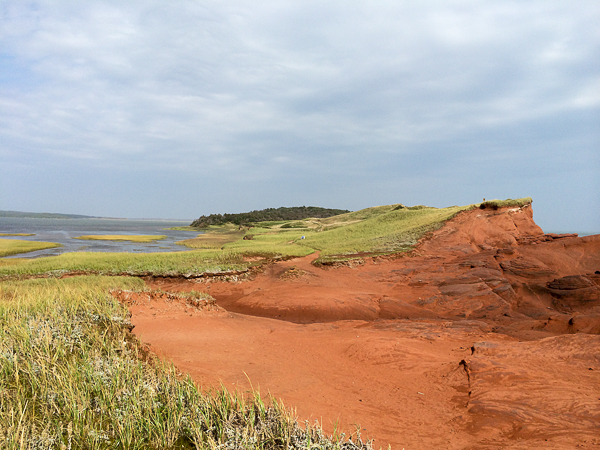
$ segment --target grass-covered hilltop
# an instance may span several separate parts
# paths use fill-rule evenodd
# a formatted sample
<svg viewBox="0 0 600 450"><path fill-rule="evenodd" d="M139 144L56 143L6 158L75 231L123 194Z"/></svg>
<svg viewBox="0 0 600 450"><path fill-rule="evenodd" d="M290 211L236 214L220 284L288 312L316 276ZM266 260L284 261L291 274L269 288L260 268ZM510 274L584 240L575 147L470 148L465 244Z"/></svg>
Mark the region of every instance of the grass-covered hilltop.
<svg viewBox="0 0 600 450"><path fill-rule="evenodd" d="M214 225L222 225L228 223L239 225L248 225L259 222L272 221L299 220L309 218L325 218L349 212L348 210L331 209L309 206L310 207L303 206L301 207L289 207L271 208L243 213L233 214L212 214L208 216L202 216L194 221L190 226L199 228L203 228Z"/></svg>
<svg viewBox="0 0 600 450"><path fill-rule="evenodd" d="M299 425L292 413L274 400L264 400L256 393L244 397L224 391L202 393L188 375L180 374L173 365L150 355L132 333L128 310L111 295L113 290L147 291L142 276L222 277L238 279L256 266L276 259L303 256L319 251L321 263L359 258L369 255L402 253L412 249L419 239L462 211L477 208L496 208L529 204L531 198L440 208L397 204L370 208L354 212L318 209L309 214L309 208L279 208L241 219L205 225L203 233L181 243L194 249L186 252L158 253L64 253L57 256L28 259L0 258L0 448L15 449L55 448L60 449L366 449L371 447L354 434L351 443L346 435L325 436L318 426ZM14 253L15 249L28 250L22 241L0 239L0 256ZM214 302L207 294L191 293L191 298L181 298L195 305Z"/></svg>

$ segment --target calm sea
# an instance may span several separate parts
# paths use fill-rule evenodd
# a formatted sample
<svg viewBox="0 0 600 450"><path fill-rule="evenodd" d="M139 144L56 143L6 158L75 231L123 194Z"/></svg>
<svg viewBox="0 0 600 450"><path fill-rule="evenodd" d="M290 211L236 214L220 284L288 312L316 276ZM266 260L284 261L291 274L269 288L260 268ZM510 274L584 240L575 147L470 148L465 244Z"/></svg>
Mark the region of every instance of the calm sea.
<svg viewBox="0 0 600 450"><path fill-rule="evenodd" d="M30 258L55 255L67 252L124 252L137 253L183 251L187 251L191 249L175 243L180 240L192 238L200 234L196 231L183 231L169 230L168 228L189 225L190 221L110 219L53 219L31 218L10 218L0 217L0 233L31 233L35 236L0 236L7 239L18 239L59 243L61 247L22 254L13 256ZM75 236L94 235L167 235L166 239L148 243L76 240Z"/></svg>

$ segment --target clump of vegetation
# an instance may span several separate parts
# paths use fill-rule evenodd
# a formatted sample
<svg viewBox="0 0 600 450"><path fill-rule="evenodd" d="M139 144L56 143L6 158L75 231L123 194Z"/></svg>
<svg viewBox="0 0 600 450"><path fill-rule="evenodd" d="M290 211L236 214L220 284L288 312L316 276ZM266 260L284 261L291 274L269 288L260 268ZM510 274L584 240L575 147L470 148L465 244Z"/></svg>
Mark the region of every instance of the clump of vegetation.
<svg viewBox="0 0 600 450"><path fill-rule="evenodd" d="M212 226L207 229L201 234L194 238L178 241L177 244L183 245L191 248L204 249L222 249L225 244L239 240L245 235L246 230L241 227L230 224L226 224L221 226Z"/></svg>
<svg viewBox="0 0 600 450"><path fill-rule="evenodd" d="M293 229L308 228L309 226L307 222L301 221L295 221L293 222L287 222L281 225L282 230L283 229Z"/></svg>
<svg viewBox="0 0 600 450"><path fill-rule="evenodd" d="M62 246L56 243L31 241L14 239L0 239L0 257L8 256L40 250L58 247Z"/></svg>
<svg viewBox="0 0 600 450"><path fill-rule="evenodd" d="M34 234L30 233L0 233L0 236L34 236Z"/></svg>
<svg viewBox="0 0 600 450"><path fill-rule="evenodd" d="M496 210L501 208L510 207L521 207L532 203L532 197L526 197L526 198L499 200L494 200L486 201L482 202L479 206L480 209L491 209Z"/></svg>
<svg viewBox="0 0 600 450"><path fill-rule="evenodd" d="M158 240L162 240L167 237L164 235L83 235L78 237L75 237L75 239L86 240L115 241L127 241L141 243L147 243L152 242Z"/></svg>
<svg viewBox="0 0 600 450"><path fill-rule="evenodd" d="M178 373L174 366L150 357L131 333L127 310L107 293L110 288L143 289L143 281L130 278L74 277L65 280L45 279L0 282L0 448L106 449L111 448L144 449L242 449L368 449L369 445L356 436L353 442L325 436L318 427L300 426L290 412L276 401L264 402L258 394L245 397L222 391L201 393L189 377Z"/></svg>
<svg viewBox="0 0 600 450"><path fill-rule="evenodd" d="M270 208L262 210L257 210L245 213L233 214L212 214L208 216L202 216L190 224L192 227L203 228L216 225L222 225L227 223L231 223L237 225L248 225L259 222L299 220L312 217L317 218L324 218L349 212L348 210L330 209L308 206L310 207L303 206L301 207L292 207Z"/></svg>

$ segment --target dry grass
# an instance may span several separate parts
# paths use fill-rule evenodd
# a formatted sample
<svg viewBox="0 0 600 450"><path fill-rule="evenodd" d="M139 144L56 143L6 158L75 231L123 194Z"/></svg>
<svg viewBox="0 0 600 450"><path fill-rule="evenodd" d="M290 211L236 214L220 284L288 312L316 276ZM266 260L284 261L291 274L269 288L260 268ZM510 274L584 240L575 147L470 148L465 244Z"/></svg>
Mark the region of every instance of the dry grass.
<svg viewBox="0 0 600 450"><path fill-rule="evenodd" d="M317 426L300 426L292 414L279 403L272 400L266 402L256 393L244 397L224 391L201 393L189 376L181 375L172 364L161 361L149 355L131 333L127 310L107 294L110 289L144 289L140 279L105 277L75 277L62 280L50 279L0 282L0 448L7 449L195 449L369 449L357 435L352 444L341 437L326 437Z"/></svg>

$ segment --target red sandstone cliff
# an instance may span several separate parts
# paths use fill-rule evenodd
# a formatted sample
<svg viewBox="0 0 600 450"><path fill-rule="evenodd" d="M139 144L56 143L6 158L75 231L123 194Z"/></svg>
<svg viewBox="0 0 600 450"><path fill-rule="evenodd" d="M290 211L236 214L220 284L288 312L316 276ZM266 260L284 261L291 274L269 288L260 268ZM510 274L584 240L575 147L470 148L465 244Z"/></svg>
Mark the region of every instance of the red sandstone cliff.
<svg viewBox="0 0 600 450"><path fill-rule="evenodd" d="M248 389L249 381L296 408L301 418L320 419L328 432L336 421L347 430L359 422L365 435L375 438L375 446L391 444L394 449L597 448L600 440L600 236L546 235L533 221L531 205L519 208L473 210L460 214L423 240L409 257L368 259L364 265L326 270L312 266L315 256L272 264L252 281L233 283L153 282L164 290L205 290L215 297L224 311L200 311L185 305L148 301L132 306L135 331L158 352L169 358L203 385Z"/></svg>

